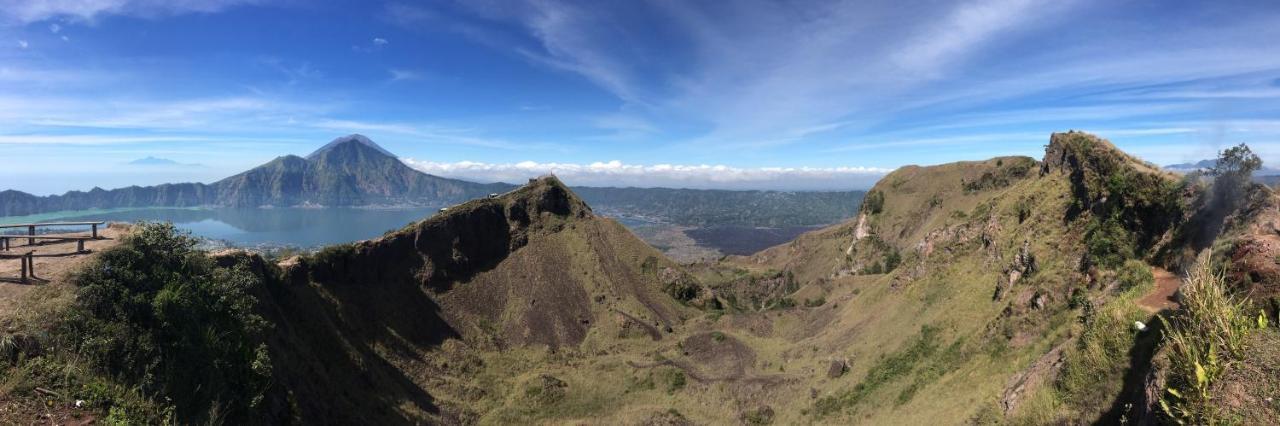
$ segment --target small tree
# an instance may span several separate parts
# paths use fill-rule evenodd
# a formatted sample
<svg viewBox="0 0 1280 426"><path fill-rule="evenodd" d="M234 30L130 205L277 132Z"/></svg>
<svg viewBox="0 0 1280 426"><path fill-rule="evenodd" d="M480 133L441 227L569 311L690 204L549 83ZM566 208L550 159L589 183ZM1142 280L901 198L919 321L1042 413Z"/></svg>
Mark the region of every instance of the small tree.
<svg viewBox="0 0 1280 426"><path fill-rule="evenodd" d="M1220 205L1233 210L1245 194L1250 183L1253 173L1262 167L1262 161L1247 145L1243 143L1221 152L1215 166L1207 173L1215 178L1213 186L1215 201Z"/></svg>

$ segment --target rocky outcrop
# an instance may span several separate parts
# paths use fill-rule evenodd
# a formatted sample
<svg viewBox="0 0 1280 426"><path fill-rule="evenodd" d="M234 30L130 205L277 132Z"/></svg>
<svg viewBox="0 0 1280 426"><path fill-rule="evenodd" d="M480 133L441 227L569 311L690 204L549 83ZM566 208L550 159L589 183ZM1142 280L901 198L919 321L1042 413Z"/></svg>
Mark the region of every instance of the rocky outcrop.
<svg viewBox="0 0 1280 426"><path fill-rule="evenodd" d="M997 285L993 299L1002 300L1006 293L1024 277L1037 271L1037 265L1035 257L1030 250L1030 242L1025 240L1018 253L1009 265L1004 269ZM1038 294L1032 299L1032 303L1036 309L1042 309L1046 302L1045 295Z"/></svg>

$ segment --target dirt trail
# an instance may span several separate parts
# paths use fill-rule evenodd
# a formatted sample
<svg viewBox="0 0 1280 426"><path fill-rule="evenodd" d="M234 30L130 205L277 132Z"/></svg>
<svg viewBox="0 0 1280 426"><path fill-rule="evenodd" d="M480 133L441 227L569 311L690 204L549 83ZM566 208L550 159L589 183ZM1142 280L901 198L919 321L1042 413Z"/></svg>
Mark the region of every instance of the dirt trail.
<svg viewBox="0 0 1280 426"><path fill-rule="evenodd" d="M1149 293L1143 297L1138 301L1138 305L1150 312L1155 313L1167 309L1175 309L1179 306L1175 296L1182 282L1181 278L1174 274L1162 268L1156 267L1152 267L1152 271L1155 279L1155 288Z"/></svg>

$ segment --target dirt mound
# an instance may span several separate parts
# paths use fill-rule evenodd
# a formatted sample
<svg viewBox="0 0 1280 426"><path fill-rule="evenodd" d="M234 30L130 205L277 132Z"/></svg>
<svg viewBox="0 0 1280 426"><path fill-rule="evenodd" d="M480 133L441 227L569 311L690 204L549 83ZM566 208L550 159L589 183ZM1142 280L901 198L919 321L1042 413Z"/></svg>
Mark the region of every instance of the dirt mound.
<svg viewBox="0 0 1280 426"><path fill-rule="evenodd" d="M694 365L703 374L714 378L731 380L743 377L750 368L755 364L756 356L755 352L741 341L731 335L717 331L692 335L681 342L683 353Z"/></svg>
<svg viewBox="0 0 1280 426"><path fill-rule="evenodd" d="M1214 395L1220 395L1218 402L1228 418L1243 424L1273 424L1280 416L1280 333L1273 331L1258 332L1251 337L1243 362L1234 363L1215 384Z"/></svg>

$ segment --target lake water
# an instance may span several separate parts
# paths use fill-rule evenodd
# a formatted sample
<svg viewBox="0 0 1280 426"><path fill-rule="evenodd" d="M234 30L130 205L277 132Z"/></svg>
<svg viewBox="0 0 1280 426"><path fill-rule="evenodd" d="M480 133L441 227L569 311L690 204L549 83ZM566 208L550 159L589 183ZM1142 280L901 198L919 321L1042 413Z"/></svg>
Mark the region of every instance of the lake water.
<svg viewBox="0 0 1280 426"><path fill-rule="evenodd" d="M0 224L101 220L112 222L162 221L172 222L178 228L209 240L205 248L218 248L226 245L269 250L288 246L307 249L374 238L435 214L439 209L422 207L389 209L343 208L272 208L268 209L152 208L96 210L62 212L16 217L0 217ZM809 227L770 229L738 227L713 227L685 231L698 245L713 248L727 254L748 254L767 247L788 241L802 232L813 229ZM642 218L607 215L632 229L675 226ZM26 233L25 229L0 230L4 233ZM656 232L637 232L641 235L652 236ZM85 231L85 226L68 230ZM57 232L61 230L47 228L42 230ZM659 244L663 242L646 240L651 244Z"/></svg>
<svg viewBox="0 0 1280 426"><path fill-rule="evenodd" d="M236 246L294 246L306 248L373 238L421 219L429 217L437 212L435 208L372 209L348 208L199 209L171 208L147 208L65 212L19 217L1 217L0 224L98 220L122 222L151 221L168 221L196 236L223 241Z"/></svg>

